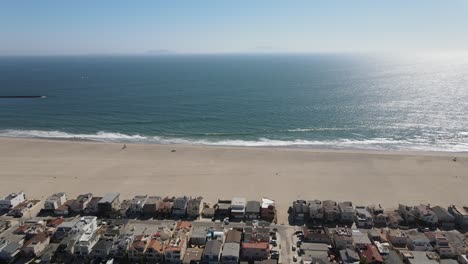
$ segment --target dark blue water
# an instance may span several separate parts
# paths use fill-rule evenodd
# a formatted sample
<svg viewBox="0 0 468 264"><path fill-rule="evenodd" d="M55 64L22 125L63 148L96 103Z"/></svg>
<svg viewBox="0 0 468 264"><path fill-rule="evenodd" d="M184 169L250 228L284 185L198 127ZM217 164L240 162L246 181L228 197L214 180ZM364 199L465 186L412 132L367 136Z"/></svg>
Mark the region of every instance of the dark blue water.
<svg viewBox="0 0 468 264"><path fill-rule="evenodd" d="M0 135L14 137L80 138L103 141L229 145L250 146L291 146L393 150L468 151L468 58L464 56L401 56L393 57L353 55L179 55L175 56L134 57L126 56L103 57L0 57L0 95L46 95L41 99L0 99Z"/></svg>

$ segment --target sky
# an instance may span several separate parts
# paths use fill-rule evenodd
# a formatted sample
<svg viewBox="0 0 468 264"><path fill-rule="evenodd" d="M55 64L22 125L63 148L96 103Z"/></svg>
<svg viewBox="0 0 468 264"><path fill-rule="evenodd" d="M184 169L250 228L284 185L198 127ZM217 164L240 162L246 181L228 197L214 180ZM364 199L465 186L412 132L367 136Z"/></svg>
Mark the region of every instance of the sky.
<svg viewBox="0 0 468 264"><path fill-rule="evenodd" d="M191 0L183 1L176 0L164 1L153 0L125 1L116 0L102 1L88 0L72 1L46 0L36 1L16 0L0 2L0 55L48 55L71 54L148 54L171 53L233 53L370 52L410 51L456 51L468 49L468 0L398 0L386 1L364 0L343 1L331 0L304 0L278 1L274 0L198 1Z"/></svg>

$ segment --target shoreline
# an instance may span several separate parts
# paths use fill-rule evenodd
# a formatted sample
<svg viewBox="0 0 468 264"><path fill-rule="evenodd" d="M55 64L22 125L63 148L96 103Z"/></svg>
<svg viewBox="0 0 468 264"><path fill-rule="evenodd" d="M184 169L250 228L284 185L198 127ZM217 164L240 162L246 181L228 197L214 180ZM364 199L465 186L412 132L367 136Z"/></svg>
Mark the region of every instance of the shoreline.
<svg viewBox="0 0 468 264"><path fill-rule="evenodd" d="M452 161L453 153L415 153L325 150L285 148L231 147L152 144L127 144L127 149L122 149L122 143L108 143L42 139L0 138L0 181L0 196L23 190L29 198L44 199L52 193L62 191L72 198L80 194L89 192L99 195L115 191L120 192L123 200L142 194L165 196L201 196L213 205L219 198L245 197L249 199L271 198L277 202L279 223L287 221L287 209L292 201L298 199L330 199L338 201L352 201L356 205L379 204L393 208L402 203L413 205L424 203L445 206L452 204L467 205L465 195L468 184L468 155L457 155L457 162Z"/></svg>
<svg viewBox="0 0 468 264"><path fill-rule="evenodd" d="M129 146L134 145L141 145L172 146L175 148L178 146L185 147L222 148L245 149L256 149L260 150L264 149L287 150L292 150L312 152L321 152L325 153L329 152L348 153L374 154L391 155L419 155L427 156L468 157L468 151L464 152L441 151L425 150L421 151L411 150L381 150L373 149L351 148L330 148L307 145L271 146L256 146L218 145L215 144L211 145L196 144L174 143L139 142L110 142L81 138L62 138L40 137L16 137L0 136L0 142L2 139L13 140L33 140L57 142L74 142L83 143L106 144L122 145L125 144Z"/></svg>

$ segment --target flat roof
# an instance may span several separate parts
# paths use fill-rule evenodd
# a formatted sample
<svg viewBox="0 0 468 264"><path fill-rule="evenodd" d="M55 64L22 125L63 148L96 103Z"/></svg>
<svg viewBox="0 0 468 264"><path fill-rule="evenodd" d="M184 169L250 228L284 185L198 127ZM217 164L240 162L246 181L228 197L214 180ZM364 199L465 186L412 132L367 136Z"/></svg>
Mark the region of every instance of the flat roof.
<svg viewBox="0 0 468 264"><path fill-rule="evenodd" d="M110 192L112 193L108 193L98 202L101 203L111 203L116 199L118 198L120 194L117 192Z"/></svg>
<svg viewBox="0 0 468 264"><path fill-rule="evenodd" d="M231 205L233 206L237 205L241 205L245 206L247 202L246 198L238 197L234 197L233 199L232 197Z"/></svg>

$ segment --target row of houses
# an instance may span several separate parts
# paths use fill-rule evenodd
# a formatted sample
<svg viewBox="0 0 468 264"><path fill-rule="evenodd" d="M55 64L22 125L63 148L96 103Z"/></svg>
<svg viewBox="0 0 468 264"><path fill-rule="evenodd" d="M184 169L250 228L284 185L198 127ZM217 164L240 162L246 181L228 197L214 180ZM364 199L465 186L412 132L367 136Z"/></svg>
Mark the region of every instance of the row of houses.
<svg viewBox="0 0 468 264"><path fill-rule="evenodd" d="M381 205L361 206L354 206L352 202L338 202L330 200L321 201L319 200L295 200L289 210L291 222L297 225L310 224L334 224L339 223L345 225L350 225L355 224L360 228L371 228L374 226L378 226L382 227L387 226L395 228L400 227L409 227L413 225L432 227L439 227L448 229L452 229L456 227L464 228L468 227L468 208L456 205L452 205L447 208L436 206L425 205L409 206L400 204L397 209L384 210Z"/></svg>
<svg viewBox="0 0 468 264"><path fill-rule="evenodd" d="M75 214L92 215L96 215L106 217L129 216L164 217L183 218L197 218L200 214L202 197L166 197L143 195L138 195L131 199L120 201L120 193L108 193L102 197L97 197L90 193L82 194L75 199L68 199L66 193L61 192L50 195L45 201L43 211L52 213L58 216L67 216Z"/></svg>
<svg viewBox="0 0 468 264"><path fill-rule="evenodd" d="M13 228L11 233L2 235L0 242L0 261L10 261L21 256L23 260L34 257L44 263L62 263L71 261L82 263L86 263L92 260L99 261L115 260L119 262L142 263L174 263L178 264L205 263L226 263L233 264L242 261L258 262L270 259L274 260L278 254L271 251L269 241L276 236L268 226L248 225L244 227L225 230L223 226L207 221L199 221L191 222L187 221L153 220L119 220L99 221L96 216L82 216L66 221L62 218L28 220Z"/></svg>
<svg viewBox="0 0 468 264"><path fill-rule="evenodd" d="M187 196L173 197L166 197L146 195L139 195L135 196L131 199L125 200L120 200L120 194L116 192L108 193L103 196L95 196L91 193L80 194L75 198L70 199L64 192L57 192L46 198L41 212L50 215L67 217L73 215L93 215L107 217L132 216L142 216L150 218L175 218L180 219L184 218L195 219L201 215L205 218L223 218L227 217L238 221L259 219L272 222L276 220L276 208L274 199L264 198L260 200L250 200L240 197L235 197L231 199L219 199L217 203L212 207L205 203L202 204L202 197L191 197ZM10 215L21 217L26 211L39 202L36 200L27 200L24 192L18 192L9 195L0 200L0 211L10 212Z"/></svg>
<svg viewBox="0 0 468 264"><path fill-rule="evenodd" d="M326 263L330 260L338 261L342 263L363 263L393 263L397 264L410 263L444 263L452 260L458 263L467 264L466 259L468 251L467 236L456 230L446 231L437 231L421 232L416 229L413 229L404 231L399 229L381 228L361 229L344 227L326 228L317 228L311 229L304 226L297 233L298 240L297 244L299 247L298 251L309 257L320 258ZM321 247L316 244L327 245ZM327 250L326 246L332 249ZM312 252L307 253L308 250Z"/></svg>
<svg viewBox="0 0 468 264"><path fill-rule="evenodd" d="M141 216L151 218L197 219L200 215L205 218L223 218L227 217L238 221L260 219L268 221L274 221L276 216L276 209L274 200L263 198L259 201L253 200L248 201L244 198L240 197L235 197L231 199L219 199L217 204L211 207L207 203L202 204L202 197L191 197L187 196L175 197L165 197L145 195L138 195L128 200L120 201L120 193L109 193L102 197L96 197L89 193L79 195L76 199L69 199L65 193L61 192L53 194L46 199L44 203L43 212L47 212L52 213L57 216L68 216L76 214L89 215L94 215L107 217L130 216Z"/></svg>
<svg viewBox="0 0 468 264"><path fill-rule="evenodd" d="M26 194L21 191L16 193L12 193L0 199L0 213L5 213L10 216L21 217L27 213L33 207L40 201L36 200L30 200L26 198Z"/></svg>
<svg viewBox="0 0 468 264"><path fill-rule="evenodd" d="M202 216L206 218L218 218L216 219L228 218L239 221L248 220L262 220L271 222L275 221L276 217L276 210L275 201L271 199L267 198L263 198L259 201L255 200L248 200L242 197L235 197L231 199L218 199L218 203L211 208L208 206L203 207Z"/></svg>

